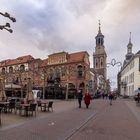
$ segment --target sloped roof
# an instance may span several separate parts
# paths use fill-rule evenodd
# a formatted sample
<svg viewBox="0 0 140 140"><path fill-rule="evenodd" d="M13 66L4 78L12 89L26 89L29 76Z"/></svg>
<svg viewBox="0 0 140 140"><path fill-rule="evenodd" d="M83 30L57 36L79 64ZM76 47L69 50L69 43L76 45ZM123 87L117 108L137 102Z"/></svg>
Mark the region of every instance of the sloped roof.
<svg viewBox="0 0 140 140"><path fill-rule="evenodd" d="M68 62L70 63L73 62L78 62L83 61L84 57L87 52L85 51L81 52L78 52L69 54Z"/></svg>
<svg viewBox="0 0 140 140"><path fill-rule="evenodd" d="M4 60L0 62L0 67L7 65L7 63L10 63L8 62L12 60L10 59L6 59L8 60Z"/></svg>
<svg viewBox="0 0 140 140"><path fill-rule="evenodd" d="M25 55L27 56L22 56L15 59L11 59L5 60L0 62L0 66L11 65L22 63L25 63L34 59L31 55Z"/></svg>
<svg viewBox="0 0 140 140"><path fill-rule="evenodd" d="M135 54L140 54L140 49L139 51Z"/></svg>
<svg viewBox="0 0 140 140"><path fill-rule="evenodd" d="M47 65L48 63L48 58L43 60L42 61L40 67L43 67Z"/></svg>

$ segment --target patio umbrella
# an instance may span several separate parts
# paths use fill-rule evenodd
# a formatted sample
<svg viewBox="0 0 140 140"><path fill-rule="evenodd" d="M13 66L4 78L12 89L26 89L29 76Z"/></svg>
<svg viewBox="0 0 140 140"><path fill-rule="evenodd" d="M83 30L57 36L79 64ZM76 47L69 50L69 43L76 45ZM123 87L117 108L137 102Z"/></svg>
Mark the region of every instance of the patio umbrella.
<svg viewBox="0 0 140 140"><path fill-rule="evenodd" d="M26 97L27 101L33 101L34 99L34 97L32 91L32 83L30 78L28 78L27 89L27 93Z"/></svg>
<svg viewBox="0 0 140 140"><path fill-rule="evenodd" d="M6 98L5 89L4 84L1 78L0 80L0 101L7 99Z"/></svg>

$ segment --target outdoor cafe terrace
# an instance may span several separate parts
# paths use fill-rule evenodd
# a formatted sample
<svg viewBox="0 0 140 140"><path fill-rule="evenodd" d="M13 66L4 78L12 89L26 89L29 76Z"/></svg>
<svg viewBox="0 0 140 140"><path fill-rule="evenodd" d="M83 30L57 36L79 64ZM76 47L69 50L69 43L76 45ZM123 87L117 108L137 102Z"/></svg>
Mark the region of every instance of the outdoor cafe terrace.
<svg viewBox="0 0 140 140"><path fill-rule="evenodd" d="M38 100L34 102L25 102L21 100L20 102L16 102L12 99L8 101L0 101L0 125L3 127L8 126L12 124L20 123L33 118L45 116L45 115L49 113L46 112L53 112L53 101L47 100Z"/></svg>

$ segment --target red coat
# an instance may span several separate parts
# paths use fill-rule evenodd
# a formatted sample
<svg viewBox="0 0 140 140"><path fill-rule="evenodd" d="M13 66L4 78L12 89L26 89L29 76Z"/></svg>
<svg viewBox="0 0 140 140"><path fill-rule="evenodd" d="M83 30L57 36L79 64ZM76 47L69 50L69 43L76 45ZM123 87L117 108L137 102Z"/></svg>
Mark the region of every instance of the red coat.
<svg viewBox="0 0 140 140"><path fill-rule="evenodd" d="M90 104L91 96L89 94L85 94L84 100L86 105L89 105Z"/></svg>

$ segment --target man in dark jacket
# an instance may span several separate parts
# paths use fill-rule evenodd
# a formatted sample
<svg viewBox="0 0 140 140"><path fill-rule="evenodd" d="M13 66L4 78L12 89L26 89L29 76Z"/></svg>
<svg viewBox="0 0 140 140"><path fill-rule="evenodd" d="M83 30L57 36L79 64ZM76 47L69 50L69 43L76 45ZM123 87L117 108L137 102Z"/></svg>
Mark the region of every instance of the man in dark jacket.
<svg viewBox="0 0 140 140"><path fill-rule="evenodd" d="M78 98L79 108L81 108L81 104L83 96L82 91L80 88L78 91Z"/></svg>
<svg viewBox="0 0 140 140"><path fill-rule="evenodd" d="M112 91L109 95L110 105L112 105L113 96Z"/></svg>

